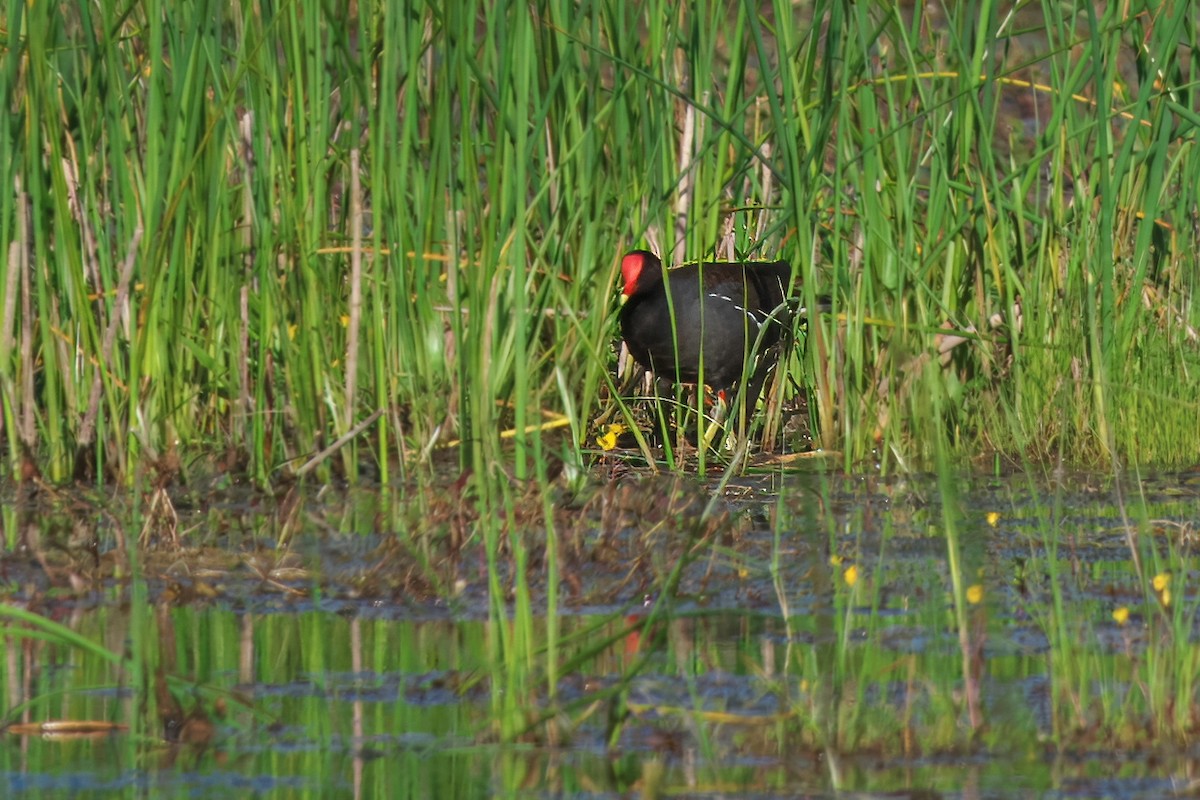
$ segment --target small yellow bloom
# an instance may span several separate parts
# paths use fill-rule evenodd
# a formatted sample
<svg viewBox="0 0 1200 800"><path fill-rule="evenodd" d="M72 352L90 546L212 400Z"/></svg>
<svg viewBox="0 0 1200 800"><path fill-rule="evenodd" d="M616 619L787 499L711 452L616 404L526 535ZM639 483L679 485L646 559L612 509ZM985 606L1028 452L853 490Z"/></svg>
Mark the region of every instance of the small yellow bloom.
<svg viewBox="0 0 1200 800"><path fill-rule="evenodd" d="M1152 584L1155 591L1160 593L1166 590L1169 586L1171 577L1169 573L1158 573L1153 579Z"/></svg>
<svg viewBox="0 0 1200 800"><path fill-rule="evenodd" d="M1000 518L1000 513L993 511L986 514L986 520L989 526L996 527Z"/></svg>
<svg viewBox="0 0 1200 800"><path fill-rule="evenodd" d="M837 554L832 554L829 559L830 566L840 566L844 561L843 557Z"/></svg>
<svg viewBox="0 0 1200 800"><path fill-rule="evenodd" d="M980 584L974 584L967 588L966 597L969 603L973 605L979 604L982 600L984 595L984 587Z"/></svg>
<svg viewBox="0 0 1200 800"><path fill-rule="evenodd" d="M848 586L852 587L856 584L858 577L857 565L851 565L844 570L843 577Z"/></svg>
<svg viewBox="0 0 1200 800"><path fill-rule="evenodd" d="M339 317L342 327L348 327L350 320L349 315L344 314Z"/></svg>
<svg viewBox="0 0 1200 800"><path fill-rule="evenodd" d="M625 426L617 423L607 425L602 433L597 437L596 442L597 446L602 450L607 451L615 449L617 445L619 436L626 430Z"/></svg>
<svg viewBox="0 0 1200 800"><path fill-rule="evenodd" d="M1169 588L1164 588L1160 593L1159 597L1161 604L1165 607L1169 607L1171 600L1171 593Z"/></svg>
<svg viewBox="0 0 1200 800"><path fill-rule="evenodd" d="M294 341L299 327L297 324L290 324L287 328L287 334L290 341Z"/></svg>
<svg viewBox="0 0 1200 800"><path fill-rule="evenodd" d="M1128 621L1130 614L1129 608L1125 606L1118 606L1112 613L1113 620L1119 625L1124 625Z"/></svg>

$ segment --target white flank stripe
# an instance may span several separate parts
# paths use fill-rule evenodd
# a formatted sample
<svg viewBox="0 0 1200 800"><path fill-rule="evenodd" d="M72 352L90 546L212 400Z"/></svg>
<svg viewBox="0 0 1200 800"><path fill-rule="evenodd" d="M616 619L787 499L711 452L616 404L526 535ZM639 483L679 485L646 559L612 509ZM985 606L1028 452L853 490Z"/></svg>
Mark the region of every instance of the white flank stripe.
<svg viewBox="0 0 1200 800"><path fill-rule="evenodd" d="M755 315L755 313L737 304L731 297L714 293L708 293L708 298L720 299L730 303L738 310L743 312L755 323L756 327L760 328L765 320L759 320Z"/></svg>

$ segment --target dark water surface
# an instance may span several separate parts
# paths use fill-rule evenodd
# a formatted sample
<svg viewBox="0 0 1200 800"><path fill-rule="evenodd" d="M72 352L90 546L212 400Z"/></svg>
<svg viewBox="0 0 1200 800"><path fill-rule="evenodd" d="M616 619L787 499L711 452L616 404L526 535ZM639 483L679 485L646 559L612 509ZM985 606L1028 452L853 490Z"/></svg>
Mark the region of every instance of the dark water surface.
<svg viewBox="0 0 1200 800"><path fill-rule="evenodd" d="M36 728L9 727L0 757L0 795L35 797L642 797L1161 797L1194 790L1197 652L1192 542L1200 516L1200 482L1190 473L1124 481L1080 476L958 479L951 502L933 479L884 480L797 474L739 481L702 517L712 490L691 481L632 477L554 498L557 595L551 598L545 528L492 527L512 539L488 571L486 520L441 516L439 504L386 491L178 500L176 526L148 526L133 581L115 545L121 512L98 512L98 498L11 499L2 516L12 550L0 563L7 609L27 609L46 622L38 638L16 635L32 626L9 617L4 679L7 725L99 720L124 727L92 738L51 736ZM956 615L953 563L958 563L964 605ZM64 629L95 648L62 640Z"/></svg>

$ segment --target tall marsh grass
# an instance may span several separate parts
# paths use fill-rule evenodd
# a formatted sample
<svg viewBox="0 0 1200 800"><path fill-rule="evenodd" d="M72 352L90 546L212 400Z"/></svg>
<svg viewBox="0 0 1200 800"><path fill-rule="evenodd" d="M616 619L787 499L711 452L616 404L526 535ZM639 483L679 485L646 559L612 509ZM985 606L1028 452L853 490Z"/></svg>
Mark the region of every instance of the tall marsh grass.
<svg viewBox="0 0 1200 800"><path fill-rule="evenodd" d="M832 2L681 6L669 3L359 3L347 14L306 0L281 5L185 3L10 4L1 19L4 104L0 192L0 392L8 467L34 463L56 480L75 474L133 477L147 464L213 455L261 480L308 465L353 474L369 463L387 480L456 441L462 466L490 476L504 463L523 479L552 451L574 460L616 394L615 267L624 249L651 244L667 259L783 256L797 265L807 300L831 293L835 311L810 322L809 347L788 361L822 445L842 450L847 467L874 456L894 469L933 458L931 426L948 424L960 453L1171 463L1193 458L1197 443L1196 239L1197 21L1189 4L973 3L931 7ZM952 414L935 418L916 376L934 359ZM544 437L546 424L566 426L565 441Z"/></svg>

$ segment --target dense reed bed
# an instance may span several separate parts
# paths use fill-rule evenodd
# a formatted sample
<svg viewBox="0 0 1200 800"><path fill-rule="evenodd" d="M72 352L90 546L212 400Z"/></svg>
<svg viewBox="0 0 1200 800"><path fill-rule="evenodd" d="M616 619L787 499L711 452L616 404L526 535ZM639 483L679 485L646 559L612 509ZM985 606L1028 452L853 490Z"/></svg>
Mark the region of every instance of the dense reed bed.
<svg viewBox="0 0 1200 800"><path fill-rule="evenodd" d="M819 445L840 450L848 468L871 457L892 469L930 463L935 432L946 431L957 454L1174 464L1193 459L1198 441L1196 312L1192 301L1197 251L1196 20L1186 4L969 4L933 9L828 2L686 9L670 4L357 4L347 16L305 1L281 6L187 2L170 9L156 4L10 5L3 21L4 94L0 380L8 467L129 478L151 464L175 468L206 454L266 482L281 470L376 468L385 480L449 446L482 475L503 463L532 478L553 454L577 464L599 421L616 419L615 268L624 249L650 244L665 258L785 257L795 265L806 299L831 294L835 310L812 321L774 396L803 393Z"/></svg>

